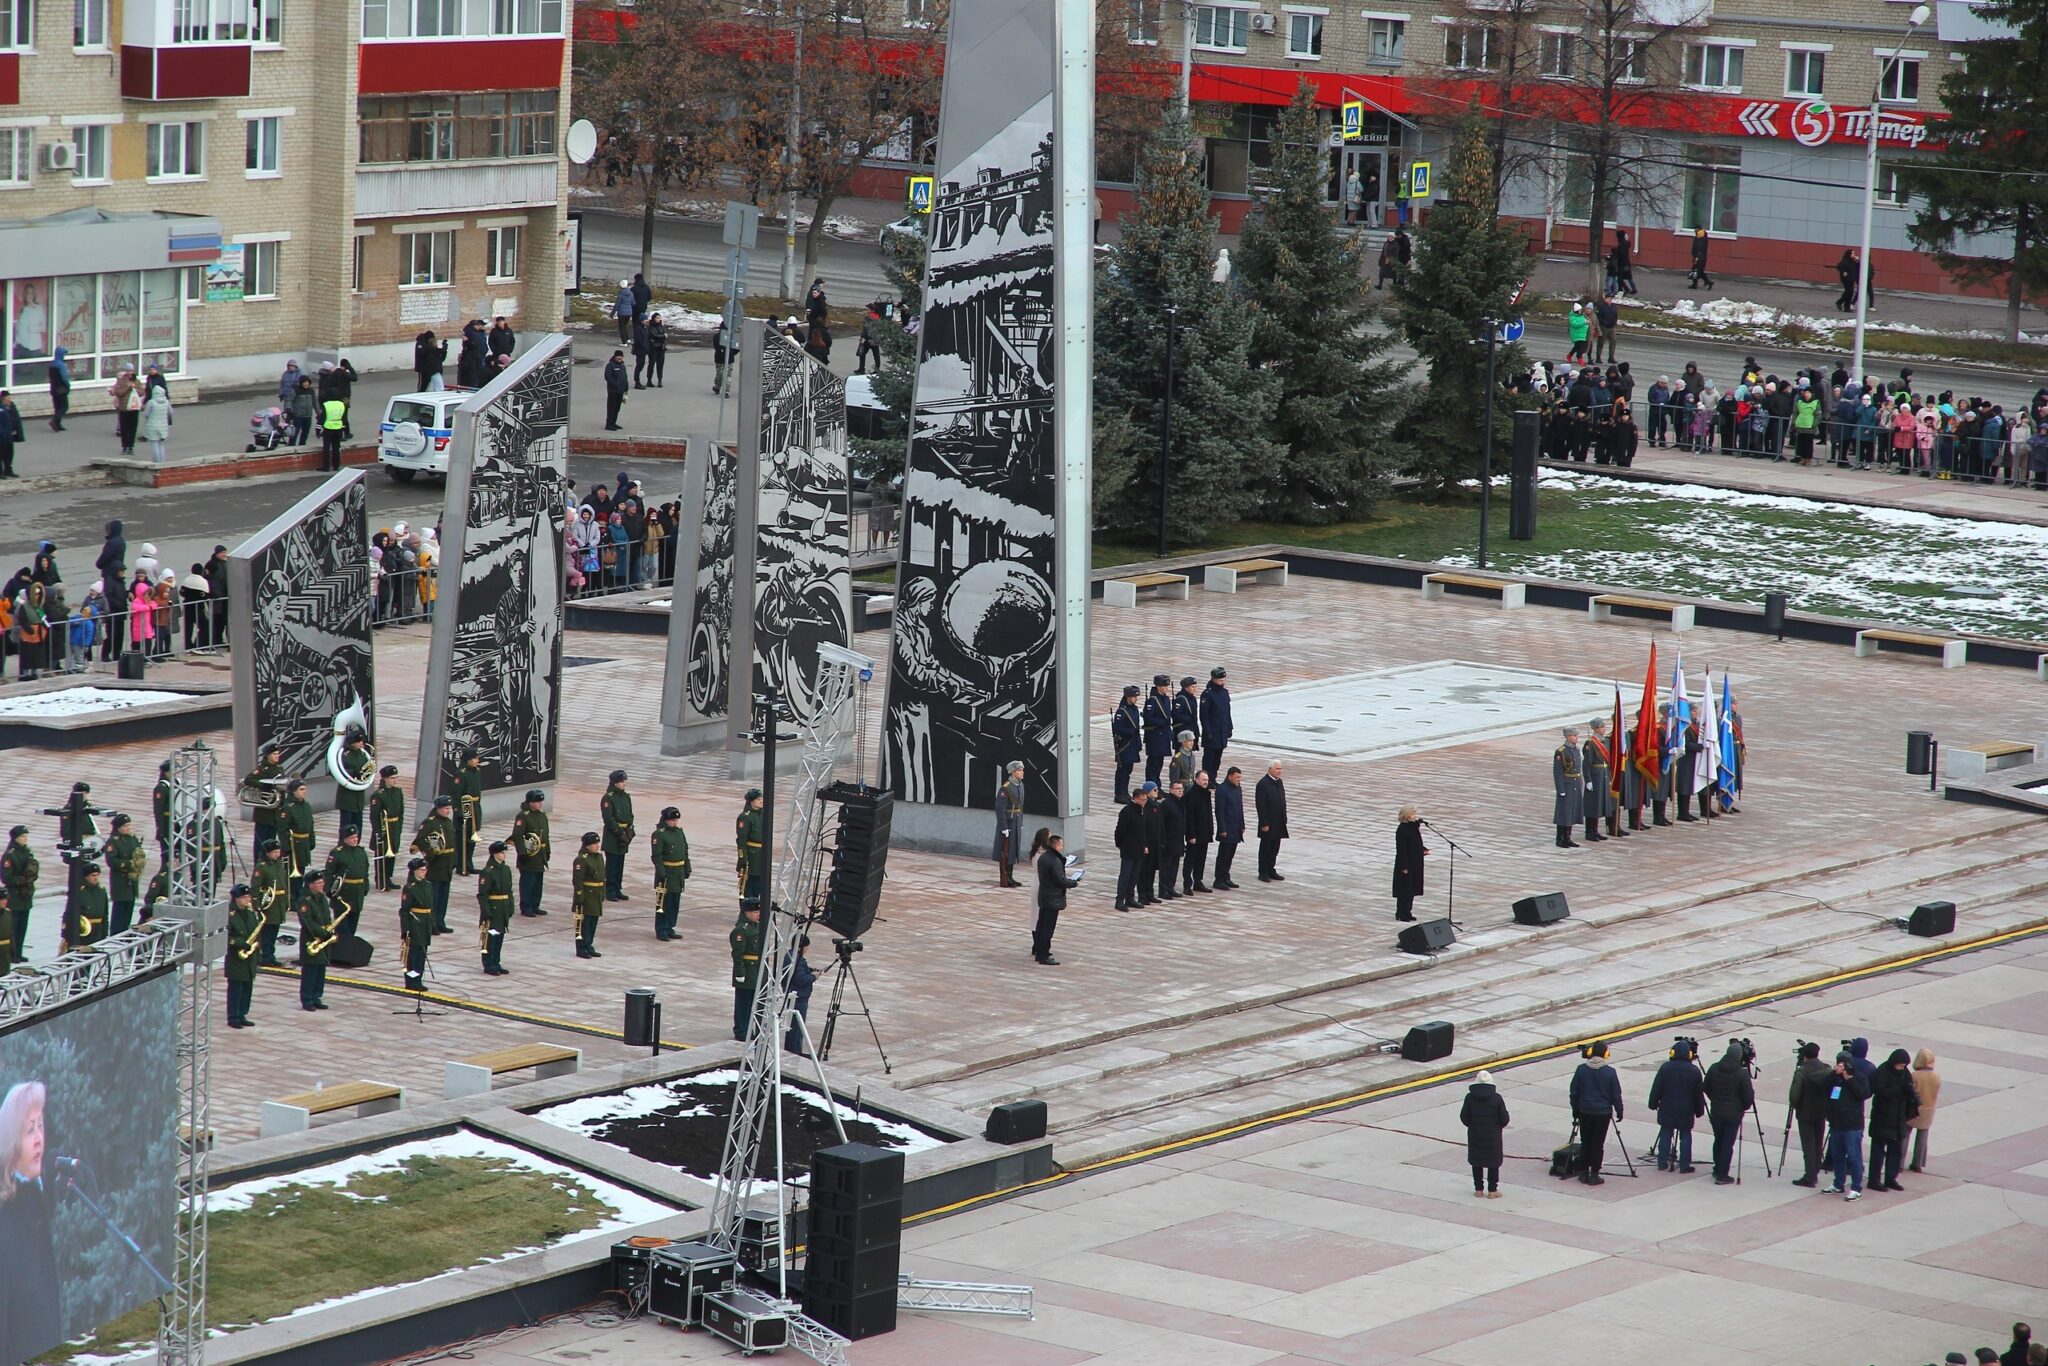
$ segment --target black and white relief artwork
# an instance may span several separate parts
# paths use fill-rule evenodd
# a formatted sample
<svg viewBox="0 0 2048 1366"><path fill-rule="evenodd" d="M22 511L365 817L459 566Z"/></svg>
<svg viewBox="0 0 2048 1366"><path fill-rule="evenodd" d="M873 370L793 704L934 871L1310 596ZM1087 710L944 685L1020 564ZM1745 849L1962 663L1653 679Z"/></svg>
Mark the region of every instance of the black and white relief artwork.
<svg viewBox="0 0 2048 1366"><path fill-rule="evenodd" d="M735 538L738 497L738 458L734 447L716 441L708 442L697 546L685 548L679 564L678 600L685 590L691 595L687 665L680 711L681 724L697 724L724 717L727 713L734 600ZM694 563L694 572L682 577Z"/></svg>
<svg viewBox="0 0 2048 1366"><path fill-rule="evenodd" d="M1025 762L1029 811L1056 814L1058 703L1054 685L1058 615L1054 587L1056 464L1052 420L1055 347L1052 146L1052 99L1049 93L997 128L964 160L948 168L934 200L909 465L903 499L901 554L886 721L887 777L897 799L956 807L990 808L1002 768L1014 758Z"/></svg>

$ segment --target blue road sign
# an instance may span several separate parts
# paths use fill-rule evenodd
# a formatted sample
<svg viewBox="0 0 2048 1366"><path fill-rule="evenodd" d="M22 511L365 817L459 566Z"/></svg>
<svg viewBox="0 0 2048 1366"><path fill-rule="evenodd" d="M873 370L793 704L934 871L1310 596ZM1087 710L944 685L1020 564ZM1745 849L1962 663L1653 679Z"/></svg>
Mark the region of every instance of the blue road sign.
<svg viewBox="0 0 2048 1366"><path fill-rule="evenodd" d="M1524 323L1521 318L1505 321L1500 327L1500 340L1504 343L1512 343L1520 341L1524 335Z"/></svg>
<svg viewBox="0 0 2048 1366"><path fill-rule="evenodd" d="M935 178L928 176L912 176L908 183L908 207L914 213L931 213Z"/></svg>

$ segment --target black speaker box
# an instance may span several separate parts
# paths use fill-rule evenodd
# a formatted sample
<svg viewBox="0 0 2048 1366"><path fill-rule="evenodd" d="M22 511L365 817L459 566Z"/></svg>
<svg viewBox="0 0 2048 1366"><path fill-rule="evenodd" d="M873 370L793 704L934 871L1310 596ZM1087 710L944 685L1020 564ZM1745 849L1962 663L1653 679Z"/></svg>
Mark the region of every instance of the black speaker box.
<svg viewBox="0 0 2048 1366"><path fill-rule="evenodd" d="M1430 953L1452 946L1456 940L1455 932L1449 920L1439 919L1404 926L1399 935L1399 946L1402 951L1410 953Z"/></svg>
<svg viewBox="0 0 2048 1366"><path fill-rule="evenodd" d="M1513 903L1513 918L1516 923L1526 925L1545 925L1570 917L1566 896L1563 892L1552 892L1528 896Z"/></svg>
<svg viewBox="0 0 2048 1366"><path fill-rule="evenodd" d="M1937 901L1923 904L1915 908L1908 921L1908 932L1914 936L1931 937L1952 933L1955 928L1956 908L1953 902Z"/></svg>
<svg viewBox="0 0 2048 1366"><path fill-rule="evenodd" d="M824 1249L840 1253L861 1253L879 1247L900 1242L902 1227L902 1204L899 1199L854 1209L825 1208L813 1205L809 1213L809 1235L807 1244L812 1250Z"/></svg>
<svg viewBox="0 0 2048 1366"><path fill-rule="evenodd" d="M884 879L893 807L893 794L837 782L819 793L822 800L839 803L839 820L826 889L824 924L833 934L856 939L871 927L878 908Z"/></svg>
<svg viewBox="0 0 2048 1366"><path fill-rule="evenodd" d="M1006 1144L1034 1141L1045 1138L1047 1130L1047 1109L1043 1100L1024 1100L997 1105L989 1114L984 1136L991 1141Z"/></svg>
<svg viewBox="0 0 2048 1366"><path fill-rule="evenodd" d="M374 945L361 937L344 935L336 940L329 953L330 964L336 968L355 969L369 966L374 956Z"/></svg>
<svg viewBox="0 0 2048 1366"><path fill-rule="evenodd" d="M856 1340L895 1331L897 1316L897 1289L893 1283L885 1289L852 1298L815 1295L807 1280L802 1307L806 1315L846 1338Z"/></svg>
<svg viewBox="0 0 2048 1366"><path fill-rule="evenodd" d="M1452 1051L1454 1038L1454 1025L1445 1021L1434 1021L1409 1029L1401 1046L1401 1057L1413 1061L1433 1061L1448 1057Z"/></svg>
<svg viewBox="0 0 2048 1366"><path fill-rule="evenodd" d="M140 652L130 651L120 654L117 664L117 677L123 680L140 681L145 678L147 665L147 656Z"/></svg>
<svg viewBox="0 0 2048 1366"><path fill-rule="evenodd" d="M805 1248L805 1287L807 1296L848 1299L895 1287L900 1265L900 1243L888 1243L860 1252L833 1251L822 1247L814 1240Z"/></svg>
<svg viewBox="0 0 2048 1366"><path fill-rule="evenodd" d="M860 1143L850 1143L818 1150L811 1162L811 1201L813 1209L851 1210L903 1199L904 1154Z"/></svg>

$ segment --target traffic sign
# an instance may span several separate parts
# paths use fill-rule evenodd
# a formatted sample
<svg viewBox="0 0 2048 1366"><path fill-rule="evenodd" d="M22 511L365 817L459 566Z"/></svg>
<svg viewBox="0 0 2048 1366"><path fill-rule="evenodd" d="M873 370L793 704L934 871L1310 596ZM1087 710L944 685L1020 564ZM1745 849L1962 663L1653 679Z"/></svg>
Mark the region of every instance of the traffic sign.
<svg viewBox="0 0 2048 1366"><path fill-rule="evenodd" d="M1427 161L1414 161L1409 168L1409 194L1411 198L1418 199L1428 198L1431 193L1431 163Z"/></svg>
<svg viewBox="0 0 2048 1366"><path fill-rule="evenodd" d="M933 205L934 178L930 176L913 176L908 180L907 203L911 213L926 214L931 213Z"/></svg>
<svg viewBox="0 0 2048 1366"><path fill-rule="evenodd" d="M1364 125L1364 104L1362 100L1346 100L1341 103L1342 135L1344 142L1362 141Z"/></svg>
<svg viewBox="0 0 2048 1366"><path fill-rule="evenodd" d="M758 207L738 201L728 200L726 204L722 240L729 247L751 250L756 246L761 212Z"/></svg>
<svg viewBox="0 0 2048 1366"><path fill-rule="evenodd" d="M1514 343L1520 341L1524 335L1524 321L1519 318L1504 321L1499 328L1499 340L1503 343Z"/></svg>

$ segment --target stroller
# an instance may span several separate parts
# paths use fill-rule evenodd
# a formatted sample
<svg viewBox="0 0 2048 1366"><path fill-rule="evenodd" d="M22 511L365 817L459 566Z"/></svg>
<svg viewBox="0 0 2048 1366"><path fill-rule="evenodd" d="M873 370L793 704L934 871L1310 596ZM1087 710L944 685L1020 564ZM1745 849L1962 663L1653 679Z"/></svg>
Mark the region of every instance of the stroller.
<svg viewBox="0 0 2048 1366"><path fill-rule="evenodd" d="M289 417L282 407L270 406L251 414L249 443L245 449L245 453L278 449L285 444L291 425Z"/></svg>

